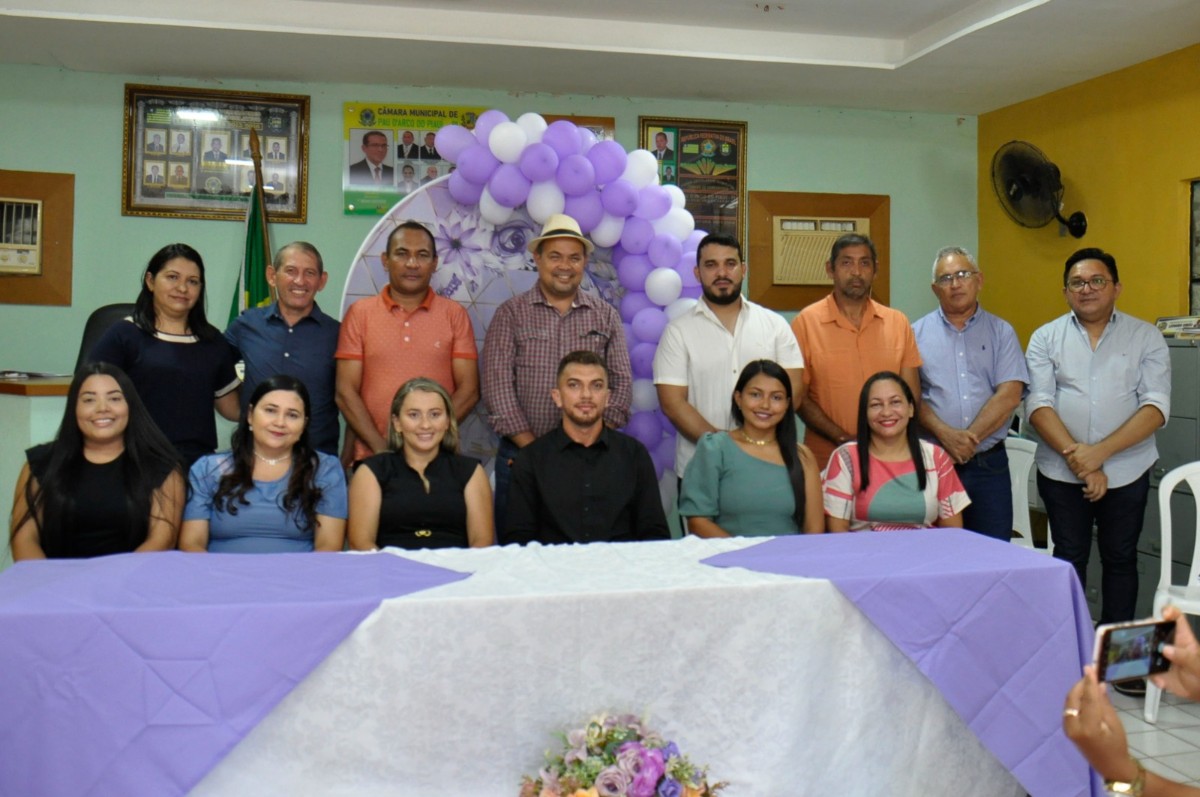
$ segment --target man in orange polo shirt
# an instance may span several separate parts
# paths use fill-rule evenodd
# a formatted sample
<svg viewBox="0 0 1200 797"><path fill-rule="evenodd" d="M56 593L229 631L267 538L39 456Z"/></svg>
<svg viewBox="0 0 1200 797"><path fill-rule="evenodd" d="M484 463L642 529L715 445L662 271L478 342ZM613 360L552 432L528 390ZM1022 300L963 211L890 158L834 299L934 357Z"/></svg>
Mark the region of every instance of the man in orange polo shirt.
<svg viewBox="0 0 1200 797"><path fill-rule="evenodd" d="M478 357L473 330L467 313L458 303L435 294L429 286L438 261L433 233L416 221L407 221L392 231L381 259L390 280L379 295L354 302L342 322L337 351L337 404L357 438L353 456L356 460L385 450L391 403L398 388L411 378L422 376L432 379L450 391L457 420L462 421L479 401Z"/></svg>
<svg viewBox="0 0 1200 797"><path fill-rule="evenodd" d="M900 374L910 386L915 397L921 396L918 369L922 362L910 323L903 313L875 302L870 295L877 268L877 254L873 243L865 236L847 233L835 242L825 268L834 285L831 295L805 308L791 323L805 361L799 412L806 425L805 444L809 446L823 469L835 447L854 438L856 433L859 392L869 376L886 369Z"/></svg>

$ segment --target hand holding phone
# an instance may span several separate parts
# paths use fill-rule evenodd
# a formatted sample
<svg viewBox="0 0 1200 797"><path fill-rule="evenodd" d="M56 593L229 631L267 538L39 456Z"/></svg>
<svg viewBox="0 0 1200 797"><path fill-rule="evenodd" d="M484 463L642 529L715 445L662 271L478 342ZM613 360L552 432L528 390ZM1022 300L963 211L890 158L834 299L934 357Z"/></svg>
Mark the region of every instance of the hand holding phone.
<svg viewBox="0 0 1200 797"><path fill-rule="evenodd" d="M1101 625L1096 630L1095 662L1098 680L1117 683L1168 671L1170 663L1163 654L1163 646L1173 644L1176 625L1173 620L1147 620Z"/></svg>

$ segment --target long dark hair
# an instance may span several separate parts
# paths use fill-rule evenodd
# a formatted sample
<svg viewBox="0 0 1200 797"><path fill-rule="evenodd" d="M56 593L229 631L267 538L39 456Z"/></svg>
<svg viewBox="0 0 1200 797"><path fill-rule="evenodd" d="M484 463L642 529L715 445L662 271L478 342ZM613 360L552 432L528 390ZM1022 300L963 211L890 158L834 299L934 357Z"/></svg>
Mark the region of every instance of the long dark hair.
<svg viewBox="0 0 1200 797"><path fill-rule="evenodd" d="M127 542L131 551L145 541L148 535L154 495L169 474L176 471L186 480L184 465L175 449L158 428L146 409L129 377L119 367L103 362L86 363L76 372L70 385L63 417L50 450L50 455L40 479L30 478L25 484L26 512L13 526L13 532L31 518L38 531L40 547L51 558L62 556L80 515L86 513L86 507L78 506L75 493L85 463L83 438L76 415L81 388L86 379L94 375L105 375L113 378L123 393L128 410L128 422L123 436L124 452L121 465L125 502L131 522L127 532Z"/></svg>
<svg viewBox="0 0 1200 797"><path fill-rule="evenodd" d="M231 439L231 453L232 469L220 479L213 498L214 507L231 515L237 515L239 505L250 505L244 494L253 488L254 444L250 421L254 408L266 393L281 390L297 393L304 406L305 426L293 448L293 461L291 475L281 505L286 513L295 515L302 520L301 528L306 531L315 531L318 504L324 492L315 482L320 459L309 443L309 421L311 417L311 404L306 386L302 381L289 375L275 375L260 382L250 398L246 411L241 417Z"/></svg>
<svg viewBox="0 0 1200 797"><path fill-rule="evenodd" d="M899 385L909 404L915 408L915 400L910 386L899 374L889 371L881 371L871 376L865 383L860 393L858 416L857 441L861 484L859 490L865 490L869 483L869 451L871 432L867 418L869 395L872 386L878 381L891 380ZM917 476L919 490L923 493L926 487L926 471L920 445L920 441L915 417L909 419L906 429L906 434L908 445Z"/></svg>
<svg viewBox="0 0 1200 797"><path fill-rule="evenodd" d="M211 340L220 337L220 332L206 319L206 281L203 261L199 253L192 247L183 243L173 243L165 246L153 255L141 277L141 290L135 302L133 321L139 328L151 335L155 334L156 326L156 316L152 292L146 284L146 276L155 277L169 261L178 258L183 258L195 264L200 272L200 291L197 301L188 313L187 324L192 333L201 340Z"/></svg>
<svg viewBox="0 0 1200 797"><path fill-rule="evenodd" d="M776 438L782 458L788 473L794 496L795 510L792 517L800 530L804 531L805 503L805 490L803 469L798 456L795 414L792 408L793 397L791 380L785 370L773 360L762 359L749 362L740 374L734 389L735 394L740 394L751 379L760 374L777 380L783 385L789 407L776 428ZM730 413L738 426L744 426L744 416L734 396Z"/></svg>

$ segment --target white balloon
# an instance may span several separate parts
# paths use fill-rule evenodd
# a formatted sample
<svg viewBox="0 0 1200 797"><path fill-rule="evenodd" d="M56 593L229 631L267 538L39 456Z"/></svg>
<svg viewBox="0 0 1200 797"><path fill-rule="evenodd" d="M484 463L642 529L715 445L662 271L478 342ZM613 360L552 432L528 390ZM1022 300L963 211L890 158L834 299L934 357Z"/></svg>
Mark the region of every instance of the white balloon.
<svg viewBox="0 0 1200 797"><path fill-rule="evenodd" d="M526 208L531 218L539 224L545 224L553 214L562 213L565 207L565 197L562 191L557 185L554 179L536 183L531 187L526 202Z"/></svg>
<svg viewBox="0 0 1200 797"><path fill-rule="evenodd" d="M600 223L591 231L590 236L595 245L601 247L612 247L620 241L626 219L616 217L605 213Z"/></svg>
<svg viewBox="0 0 1200 797"><path fill-rule="evenodd" d="M681 316L691 311L696 304L697 300L693 298L680 298L666 306L664 311L668 319L672 321Z"/></svg>
<svg viewBox="0 0 1200 797"><path fill-rule="evenodd" d="M479 202L479 208L481 217L485 220L495 225L503 224L509 220L513 214L514 209L505 207L499 204L492 196L486 185L482 191Z"/></svg>
<svg viewBox="0 0 1200 797"><path fill-rule="evenodd" d="M671 198L673 207L678 208L684 208L686 204L686 197L682 190L676 185L666 185L662 187L667 191Z"/></svg>
<svg viewBox="0 0 1200 797"><path fill-rule="evenodd" d="M500 122L493 128L488 137L488 146L494 156L503 163L517 163L527 143L526 133L516 122Z"/></svg>
<svg viewBox="0 0 1200 797"><path fill-rule="evenodd" d="M657 162L653 154L647 150L640 149L627 154L626 168L622 177L632 183L639 189L655 181L657 174Z"/></svg>
<svg viewBox="0 0 1200 797"><path fill-rule="evenodd" d="M656 268L648 275L645 284L645 292L648 298L656 304L662 307L668 306L680 297L682 289L682 280L679 274L674 269L666 268Z"/></svg>
<svg viewBox="0 0 1200 797"><path fill-rule="evenodd" d="M683 242L695 228L695 222L691 213L684 209L676 207L671 209L666 215L652 222L653 229L657 233L670 235Z"/></svg>
<svg viewBox="0 0 1200 797"><path fill-rule="evenodd" d="M516 124L525 132L526 136L527 144L540 143L543 134L549 125L542 116L533 112L528 112L523 114L516 120Z"/></svg>
<svg viewBox="0 0 1200 797"><path fill-rule="evenodd" d="M650 411L658 408L657 392L652 379L635 379L632 384L632 399L631 406L634 411Z"/></svg>

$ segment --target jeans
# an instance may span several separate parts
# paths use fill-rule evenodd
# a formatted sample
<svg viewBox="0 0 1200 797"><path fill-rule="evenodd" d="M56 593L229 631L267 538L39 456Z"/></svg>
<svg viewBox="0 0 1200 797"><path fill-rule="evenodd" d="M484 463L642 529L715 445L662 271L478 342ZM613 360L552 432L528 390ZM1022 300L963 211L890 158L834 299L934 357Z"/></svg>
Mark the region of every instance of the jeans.
<svg viewBox="0 0 1200 797"><path fill-rule="evenodd" d="M1002 441L986 452L976 455L963 464L954 467L972 503L963 511L963 527L968 529L1005 542L1011 541L1013 527L1012 488L1006 448Z"/></svg>
<svg viewBox="0 0 1200 797"><path fill-rule="evenodd" d="M508 497L511 484L511 466L517 454L520 449L508 437L501 437L498 446L493 469L495 485L494 506L494 520L497 544L505 544L506 521Z"/></svg>
<svg viewBox="0 0 1200 797"><path fill-rule="evenodd" d="M1091 548L1093 523L1097 528L1097 541L1102 563L1102 596L1101 623L1129 621L1134 618L1138 584L1137 567L1137 545L1142 527L1149 489L1149 469L1136 480L1122 487L1112 488L1098 502L1090 502L1083 496L1082 485L1051 480L1039 472L1037 478L1038 488L1049 519L1055 557L1070 562L1075 568L1081 584L1086 587L1086 572Z"/></svg>

